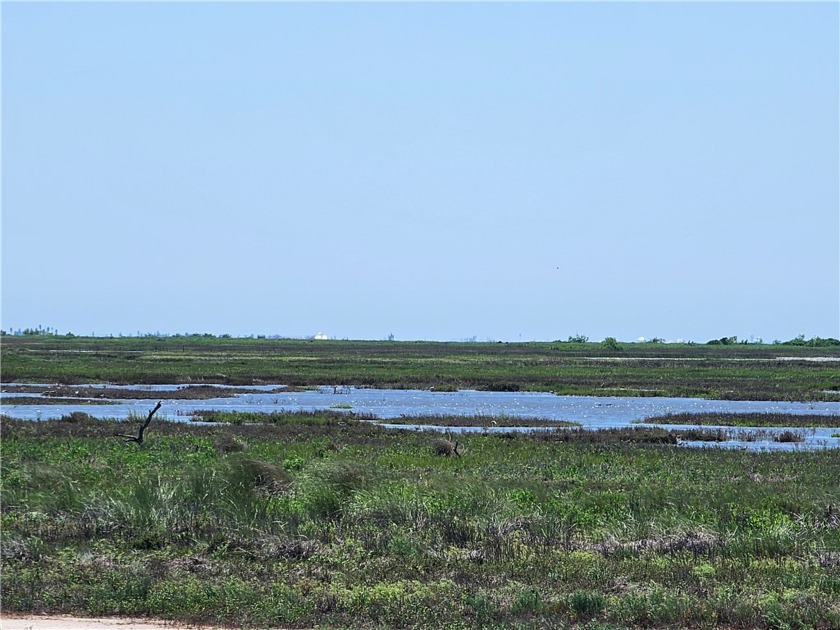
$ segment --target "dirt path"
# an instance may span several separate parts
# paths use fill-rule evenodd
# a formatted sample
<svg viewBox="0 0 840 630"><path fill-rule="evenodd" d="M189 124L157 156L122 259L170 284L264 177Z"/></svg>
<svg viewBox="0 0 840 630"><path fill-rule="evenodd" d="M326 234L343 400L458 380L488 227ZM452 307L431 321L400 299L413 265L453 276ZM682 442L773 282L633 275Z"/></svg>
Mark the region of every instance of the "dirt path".
<svg viewBox="0 0 840 630"><path fill-rule="evenodd" d="M216 627L143 619L112 617L100 618L88 618L57 615L17 615L4 613L0 618L0 629L5 630L168 630L217 630Z"/></svg>

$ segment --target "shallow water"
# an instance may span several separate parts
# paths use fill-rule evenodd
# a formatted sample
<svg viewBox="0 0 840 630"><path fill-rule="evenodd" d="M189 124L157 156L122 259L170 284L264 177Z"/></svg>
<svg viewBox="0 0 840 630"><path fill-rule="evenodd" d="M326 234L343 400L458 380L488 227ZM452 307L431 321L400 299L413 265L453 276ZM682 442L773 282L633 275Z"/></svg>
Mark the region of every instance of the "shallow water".
<svg viewBox="0 0 840 630"><path fill-rule="evenodd" d="M796 429L807 437L800 443L753 442L741 441L724 443L727 448L790 450L805 448L840 448L840 439L830 437L840 430L840 402L819 402L809 403L762 401L733 401L684 398L558 396L550 393L462 391L454 392L434 392L423 390L395 390L321 387L314 390L271 393L278 385L247 386L252 393L240 394L234 397L203 400L166 400L158 415L177 421L188 421L190 412L201 410L222 410L251 412L335 410L373 415L385 419L407 416L439 416L448 415L535 418L574 421L589 429L626 427L639 420L669 413L698 413L719 412L742 413L787 413L801 415L826 414L838 416L837 428ZM154 404L154 400L119 400L107 405L2 405L2 412L13 417L34 420L54 419L77 410L95 417L124 419L133 416L145 416ZM178 385L144 385L124 387L160 391L176 389ZM750 431L755 429L724 427L728 431ZM767 433L784 431L784 428L766 428ZM693 425L673 425L666 428L683 429ZM479 427L458 430L499 430Z"/></svg>

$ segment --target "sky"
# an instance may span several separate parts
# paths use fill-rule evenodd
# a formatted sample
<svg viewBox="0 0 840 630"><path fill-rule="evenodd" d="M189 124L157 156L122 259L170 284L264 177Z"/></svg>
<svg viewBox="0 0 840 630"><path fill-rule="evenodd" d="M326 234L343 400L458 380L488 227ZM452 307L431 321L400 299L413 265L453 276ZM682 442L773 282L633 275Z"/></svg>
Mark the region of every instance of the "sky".
<svg viewBox="0 0 840 630"><path fill-rule="evenodd" d="M77 334L199 333L360 339L520 341L565 339L571 336L707 341L725 336L786 340L798 335L840 338L840 4L808 3L60 3L2 2L2 327L6 330L40 326Z"/></svg>

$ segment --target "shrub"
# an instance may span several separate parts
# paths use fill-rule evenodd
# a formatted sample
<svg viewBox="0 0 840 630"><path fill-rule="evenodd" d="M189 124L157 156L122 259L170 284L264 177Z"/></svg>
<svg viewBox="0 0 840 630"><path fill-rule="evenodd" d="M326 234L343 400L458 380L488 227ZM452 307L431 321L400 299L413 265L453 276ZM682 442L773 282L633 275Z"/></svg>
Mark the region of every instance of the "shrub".
<svg viewBox="0 0 840 630"><path fill-rule="evenodd" d="M707 342L707 345L731 345L736 344L738 340L737 336L733 336L729 337L723 337L719 339L711 340Z"/></svg>
<svg viewBox="0 0 840 630"><path fill-rule="evenodd" d="M286 471L271 463L238 454L231 456L229 462L228 479L233 487L245 491L260 489L279 491L288 488L291 483L291 478Z"/></svg>
<svg viewBox="0 0 840 630"><path fill-rule="evenodd" d="M606 349L613 350L621 350L621 346L619 345L617 340L613 337L607 337L603 340L602 344Z"/></svg>
<svg viewBox="0 0 840 630"><path fill-rule="evenodd" d="M460 456L457 450L458 442L452 442L444 438L438 438L433 444L433 451L436 455L443 456Z"/></svg>
<svg viewBox="0 0 840 630"><path fill-rule="evenodd" d="M798 443L804 441L804 436L800 433L793 431L783 431L773 436L774 441L781 443Z"/></svg>
<svg viewBox="0 0 840 630"><path fill-rule="evenodd" d="M78 423L88 421L93 418L87 413L79 411L76 411L69 414L65 414L59 418L60 422L74 423Z"/></svg>

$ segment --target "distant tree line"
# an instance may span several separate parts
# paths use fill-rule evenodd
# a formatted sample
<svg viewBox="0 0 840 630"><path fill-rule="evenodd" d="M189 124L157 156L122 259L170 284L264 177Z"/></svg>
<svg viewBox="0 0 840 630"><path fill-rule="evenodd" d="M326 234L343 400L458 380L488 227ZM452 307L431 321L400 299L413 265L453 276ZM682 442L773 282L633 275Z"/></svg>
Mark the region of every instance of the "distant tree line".
<svg viewBox="0 0 840 630"><path fill-rule="evenodd" d="M778 342L782 345L802 346L813 347L829 347L840 346L840 340L833 338L812 337L811 339L806 340L804 335L800 335L788 341Z"/></svg>
<svg viewBox="0 0 840 630"><path fill-rule="evenodd" d="M840 346L840 340L833 338L828 338L814 337L806 340L804 335L799 335L793 339L786 341L775 340L772 344L777 345L801 346L810 347L831 347ZM752 342L745 339L739 341L737 336L723 337L719 339L714 339L707 342L707 345L722 345L747 344ZM760 340L751 343L762 343Z"/></svg>
<svg viewBox="0 0 840 630"><path fill-rule="evenodd" d="M706 345L733 345L738 343L738 336L732 336L730 337L725 337L708 341ZM748 343L745 339L740 343Z"/></svg>

